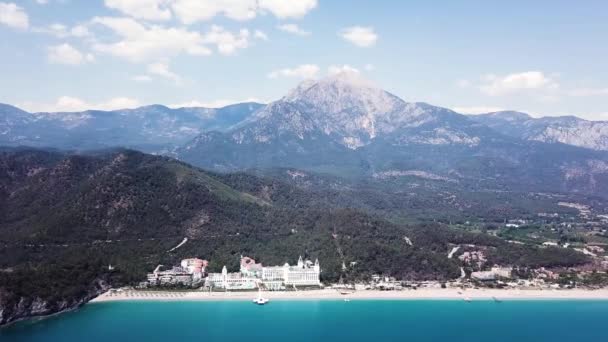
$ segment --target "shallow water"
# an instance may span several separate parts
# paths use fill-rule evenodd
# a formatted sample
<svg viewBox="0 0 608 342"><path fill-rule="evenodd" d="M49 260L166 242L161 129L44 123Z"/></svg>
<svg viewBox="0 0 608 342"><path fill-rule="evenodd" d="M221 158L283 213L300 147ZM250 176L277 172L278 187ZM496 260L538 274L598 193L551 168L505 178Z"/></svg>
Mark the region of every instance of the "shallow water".
<svg viewBox="0 0 608 342"><path fill-rule="evenodd" d="M608 335L604 325L608 316L608 301L506 301L499 303L491 301L476 301L472 302L441 300L400 301L384 300L353 300L349 302L335 300L283 301L275 300L265 306L257 306L248 301L184 302L112 302L88 304L80 310L45 319L18 323L0 331L0 341L113 341L244 341L248 339L259 341L311 341L330 340L334 342L381 341L495 341L554 341L581 340L608 341Z"/></svg>

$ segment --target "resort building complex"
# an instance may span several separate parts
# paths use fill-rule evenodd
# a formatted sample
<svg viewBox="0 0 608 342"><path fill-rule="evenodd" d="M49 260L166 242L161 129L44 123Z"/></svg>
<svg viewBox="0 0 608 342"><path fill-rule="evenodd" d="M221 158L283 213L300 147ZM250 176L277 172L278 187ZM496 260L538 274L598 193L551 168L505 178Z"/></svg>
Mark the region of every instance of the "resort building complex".
<svg viewBox="0 0 608 342"><path fill-rule="evenodd" d="M155 270L147 275L147 283L152 286L165 285L180 285L191 286L201 282L204 276L208 261L200 259L185 259L181 261L180 266L174 266L169 270L161 271L162 265L158 265Z"/></svg>
<svg viewBox="0 0 608 342"><path fill-rule="evenodd" d="M251 290L259 288L270 290L280 290L299 287L314 287L321 286L320 277L320 266L318 261L303 260L301 256L296 265L292 266L286 263L282 266L264 266L249 257L241 257L240 268L239 272L229 273L225 265L220 273L206 273L208 261L194 258L181 260L180 265L167 271L160 271L161 265L148 275L147 285L153 286L164 285L196 285L204 281L204 286L212 289L235 290Z"/></svg>

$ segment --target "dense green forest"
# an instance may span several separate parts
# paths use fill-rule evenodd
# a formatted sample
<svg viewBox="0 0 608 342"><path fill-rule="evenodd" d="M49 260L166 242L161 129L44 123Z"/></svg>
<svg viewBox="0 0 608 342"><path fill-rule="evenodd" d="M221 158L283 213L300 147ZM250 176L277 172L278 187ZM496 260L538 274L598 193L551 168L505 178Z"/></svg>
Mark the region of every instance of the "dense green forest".
<svg viewBox="0 0 608 342"><path fill-rule="evenodd" d="M510 244L495 236L450 229L439 220L404 224L386 213L387 208L407 208L412 202L400 203L396 193L380 198L381 190L364 190L357 193L352 185L324 187L320 185L300 186L279 178L243 173L229 175L209 173L172 159L126 150L81 155L35 150L22 149L0 152L0 305L8 312L38 300L44 300L50 313L88 298L108 287L138 284L158 264L170 265L185 257L200 257L210 260L211 270L219 270L224 265L236 271L240 255L248 255L266 264L294 263L300 254L321 260L323 282L366 279L372 274L383 274L411 280L430 279L447 280L460 276L460 260L446 258L453 245L470 244L483 248L491 262L528 267L558 267L584 264L588 261L582 254L562 249ZM187 236L188 243L173 252L168 251Z"/></svg>

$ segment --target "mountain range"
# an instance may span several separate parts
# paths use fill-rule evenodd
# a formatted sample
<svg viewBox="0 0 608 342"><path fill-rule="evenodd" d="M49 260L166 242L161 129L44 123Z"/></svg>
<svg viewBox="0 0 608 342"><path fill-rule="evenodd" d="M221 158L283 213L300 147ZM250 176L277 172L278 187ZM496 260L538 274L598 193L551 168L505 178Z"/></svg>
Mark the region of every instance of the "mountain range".
<svg viewBox="0 0 608 342"><path fill-rule="evenodd" d="M243 120L263 105L256 103L241 103L217 109L196 107L172 109L161 105L154 105L131 109L108 111L89 110L82 112L54 113L30 113L9 105L0 104L0 145L9 146L26 146L81 150L98 149L121 146L134 148L149 152L157 152L184 144L205 130L214 130L223 131Z"/></svg>
<svg viewBox="0 0 608 342"><path fill-rule="evenodd" d="M608 122L602 121L590 121L571 116L533 118L525 113L510 111L497 112L473 116L471 116L472 119L496 130L504 134L521 139L551 143L560 143L597 150L608 151Z"/></svg>
<svg viewBox="0 0 608 342"><path fill-rule="evenodd" d="M608 192L608 122L588 121L573 117L533 118L524 113L502 112L471 116L421 102L407 102L355 74L346 72L313 81L304 81L282 98L269 104L245 103L217 109L203 108L187 108L173 109L158 105L118 111L88 111L77 113L29 113L7 105L0 106L0 144L11 146L23 145L78 150L98 149L118 146L138 149L142 151L168 155L206 169L227 172L255 169L291 168L355 179L395 180L403 177L428 178L457 184L462 188L501 190L562 192L603 195Z"/></svg>
<svg viewBox="0 0 608 342"><path fill-rule="evenodd" d="M352 74L338 74L315 82L305 81L281 99L261 108L245 121L224 132L211 131L205 132L175 151L175 157L204 168L226 171L288 167L354 178L397 178L416 175L452 181L465 187L501 190L571 192L603 194L608 190L608 152L556 142L515 136L500 125L489 126L478 119L424 103L406 102L395 96Z"/></svg>

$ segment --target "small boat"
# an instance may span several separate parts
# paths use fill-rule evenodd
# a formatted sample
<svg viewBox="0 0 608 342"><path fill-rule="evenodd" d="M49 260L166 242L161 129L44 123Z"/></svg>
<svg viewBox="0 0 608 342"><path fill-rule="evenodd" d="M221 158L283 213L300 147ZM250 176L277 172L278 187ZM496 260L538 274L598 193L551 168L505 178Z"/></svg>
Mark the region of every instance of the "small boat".
<svg viewBox="0 0 608 342"><path fill-rule="evenodd" d="M468 297L464 297L463 300L466 302L471 302L471 298L467 296Z"/></svg>
<svg viewBox="0 0 608 342"><path fill-rule="evenodd" d="M345 302L350 302L350 299L346 299L348 298L344 299Z"/></svg>
<svg viewBox="0 0 608 342"><path fill-rule="evenodd" d="M258 292L258 297L254 299L253 298L253 303L257 304L258 305L264 305L268 303L269 301L270 300L262 297L261 288Z"/></svg>
<svg viewBox="0 0 608 342"><path fill-rule="evenodd" d="M503 301L501 300L496 297L492 297L495 302L500 303Z"/></svg>

